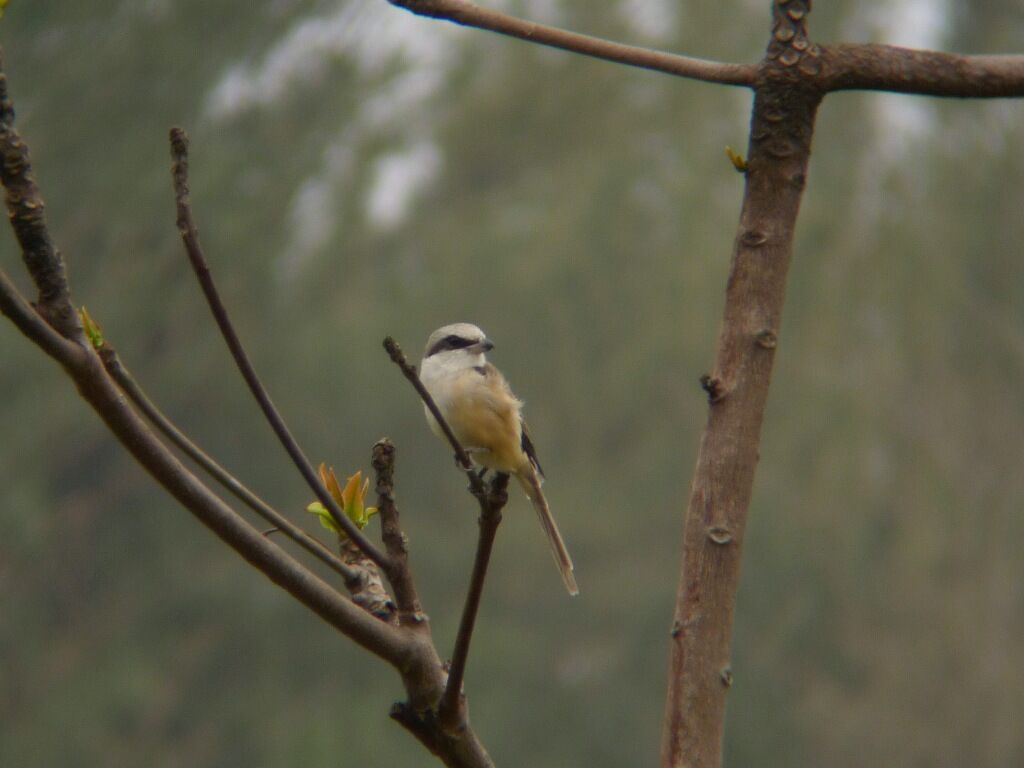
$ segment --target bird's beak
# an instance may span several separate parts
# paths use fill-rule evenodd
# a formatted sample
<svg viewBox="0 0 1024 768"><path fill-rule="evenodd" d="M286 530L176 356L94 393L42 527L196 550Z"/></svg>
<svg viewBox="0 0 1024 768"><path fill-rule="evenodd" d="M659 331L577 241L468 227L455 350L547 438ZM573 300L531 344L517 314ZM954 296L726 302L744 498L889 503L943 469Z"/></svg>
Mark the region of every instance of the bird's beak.
<svg viewBox="0 0 1024 768"><path fill-rule="evenodd" d="M480 342L476 346L480 352L487 352L493 349L495 345L489 339L485 338Z"/></svg>

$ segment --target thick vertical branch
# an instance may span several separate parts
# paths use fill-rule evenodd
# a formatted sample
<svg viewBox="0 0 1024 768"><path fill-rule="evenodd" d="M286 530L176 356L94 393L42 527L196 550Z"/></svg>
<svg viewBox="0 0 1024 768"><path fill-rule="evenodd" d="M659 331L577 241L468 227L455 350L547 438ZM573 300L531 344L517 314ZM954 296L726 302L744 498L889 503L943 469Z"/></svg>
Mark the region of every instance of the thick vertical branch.
<svg viewBox="0 0 1024 768"><path fill-rule="evenodd" d="M819 70L819 50L807 40L803 22L810 3L794 0L777 4L773 35L757 86L749 145L744 204L734 248L714 371L702 379L711 407L701 442L684 525L683 558L672 630L669 683L662 744L662 768L720 767L726 695L732 680L729 658L741 549L759 450L760 435L785 293L785 281L791 258L795 225L805 181L816 109L822 95L802 78Z"/></svg>

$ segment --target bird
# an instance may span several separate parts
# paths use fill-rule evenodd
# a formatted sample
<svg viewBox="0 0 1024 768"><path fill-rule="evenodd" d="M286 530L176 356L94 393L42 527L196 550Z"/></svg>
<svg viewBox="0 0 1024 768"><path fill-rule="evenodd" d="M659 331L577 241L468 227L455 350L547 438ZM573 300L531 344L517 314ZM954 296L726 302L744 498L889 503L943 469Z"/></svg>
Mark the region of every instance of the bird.
<svg viewBox="0 0 1024 768"><path fill-rule="evenodd" d="M475 463L482 467L511 475L517 479L538 515L567 591L574 596L579 593L572 560L541 488L544 475L521 414L523 404L512 392L503 374L485 358L495 346L478 326L468 323L456 323L440 327L429 336L419 370L420 379L458 440ZM425 405L426 418L431 429L440 439L445 439L444 431Z"/></svg>

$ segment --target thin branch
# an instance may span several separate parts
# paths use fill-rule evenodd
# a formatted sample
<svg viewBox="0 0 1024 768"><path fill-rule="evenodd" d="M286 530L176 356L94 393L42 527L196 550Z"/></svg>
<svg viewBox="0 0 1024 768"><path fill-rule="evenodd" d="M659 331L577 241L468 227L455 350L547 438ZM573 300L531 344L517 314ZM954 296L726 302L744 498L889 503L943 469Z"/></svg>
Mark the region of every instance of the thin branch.
<svg viewBox="0 0 1024 768"><path fill-rule="evenodd" d="M455 452L456 458L468 477L473 494L479 499L483 498L487 491L485 483L474 470L472 461L441 413L436 403L420 379L415 366L408 363L401 348L393 338L389 336L384 339L383 345L390 358L399 368L405 377L413 386L434 418L440 426L446 438Z"/></svg>
<svg viewBox="0 0 1024 768"><path fill-rule="evenodd" d="M0 182L4 185L9 218L24 251L26 266L40 291L40 310L29 304L6 275L0 271L0 310L34 343L63 366L81 393L120 441L164 488L237 552L308 607L358 643L397 666L408 662L406 642L394 629L370 617L272 543L230 509L180 463L132 410L84 339L77 313L73 310L63 262L53 243L42 213L45 205L30 175L29 150L13 127L14 109L6 88L6 77L0 69Z"/></svg>
<svg viewBox="0 0 1024 768"><path fill-rule="evenodd" d="M210 308L235 361L250 390L280 441L310 487L348 537L375 563L387 573L390 566L387 556L375 547L347 517L324 487L313 468L269 397L243 347L219 295L200 245L197 230L192 217L188 185L188 138L181 128L171 128L170 135L173 163L172 171L177 211L177 225L190 261Z"/></svg>
<svg viewBox="0 0 1024 768"><path fill-rule="evenodd" d="M352 597L353 602L379 619L397 627L399 622L396 603L384 585L380 569L350 539L339 537L339 553L347 565L354 570L357 575L351 580L346 580L346 586Z"/></svg>
<svg viewBox="0 0 1024 768"><path fill-rule="evenodd" d="M63 367L77 385L80 393L104 421L115 436L146 470L188 510L251 564L330 624L361 645L401 669L408 666L409 649L406 640L393 628L368 615L267 539L226 505L181 464L145 425L107 375L98 357L87 348L80 347L57 334L21 295L6 275L0 271L0 309L26 336Z"/></svg>
<svg viewBox="0 0 1024 768"><path fill-rule="evenodd" d="M161 486L242 557L327 622L365 648L399 668L407 678L411 651L408 641L396 629L370 616L312 573L284 551L269 541L225 504L180 463L146 426L108 376L99 359L89 348L80 347L57 334L20 294L6 275L0 272L0 312L9 317L26 336L63 367L76 384L81 395L104 421L113 434Z"/></svg>
<svg viewBox="0 0 1024 768"><path fill-rule="evenodd" d="M118 438L157 481L218 536L258 569L333 626L373 653L400 667L408 662L408 644L397 629L369 615L331 587L266 538L219 499L175 458L145 425L107 375L97 357L89 355L87 367L72 373L82 394Z"/></svg>
<svg viewBox="0 0 1024 768"><path fill-rule="evenodd" d="M420 626L426 621L408 562L408 553L405 534L401 530L398 511L394 496L394 465L395 447L387 438L377 441L372 450L372 463L376 478L377 507L381 522L382 538L392 566L390 578L399 610L399 623L403 625Z"/></svg>
<svg viewBox="0 0 1024 768"><path fill-rule="evenodd" d="M158 440L132 408L106 372L98 356L87 346L81 346L64 338L28 303L5 274L0 271L0 310L33 342L64 367L83 397L103 420L114 435L159 484L219 537L251 564L330 624L362 646L401 669L409 667L410 647L405 637L396 629L368 615L263 536L208 489ZM54 274L60 267L52 262L38 265L43 274ZM42 236L50 241L43 220L37 219L33 225L42 228ZM54 249L47 258L58 259Z"/></svg>
<svg viewBox="0 0 1024 768"><path fill-rule="evenodd" d="M164 415L146 394L124 365L116 350L105 340L98 352L106 370L118 385L150 423L185 454L238 499L281 532L344 578L347 586L361 578L359 572L345 563L324 545L271 507L196 445Z"/></svg>
<svg viewBox="0 0 1024 768"><path fill-rule="evenodd" d="M822 77L826 91L857 90L873 90L944 97L977 98L1024 97L1024 55L963 55L874 44L841 44L821 47Z"/></svg>
<svg viewBox="0 0 1024 768"><path fill-rule="evenodd" d="M3 71L3 52L0 48L0 180L6 192L6 206L12 228L22 250L23 260L39 292L38 306L41 314L61 335L79 342L83 341L81 327L71 302L69 288L63 259L51 240L45 221L45 206L33 177L29 150L14 127L14 107L7 88L7 78Z"/></svg>
<svg viewBox="0 0 1024 768"><path fill-rule="evenodd" d="M716 62L622 44L520 19L513 16L484 8L465 0L387 0L393 5L418 15L450 21L457 24L487 30L522 40L617 63L701 81L736 86L753 87L757 74L757 67L752 65Z"/></svg>
<svg viewBox="0 0 1024 768"><path fill-rule="evenodd" d="M509 477L506 473L497 473L494 478L486 498L481 500L481 514L479 520L479 538L470 582L459 627L445 691L439 706L439 717L442 728L452 731L465 717L462 687L470 645L495 537L502 518L502 510L508 500L507 489Z"/></svg>
<svg viewBox="0 0 1024 768"><path fill-rule="evenodd" d="M87 353L85 349L61 336L39 313L18 290L6 274L0 269L0 312L9 318L21 332L38 346L64 365L75 365L80 363Z"/></svg>

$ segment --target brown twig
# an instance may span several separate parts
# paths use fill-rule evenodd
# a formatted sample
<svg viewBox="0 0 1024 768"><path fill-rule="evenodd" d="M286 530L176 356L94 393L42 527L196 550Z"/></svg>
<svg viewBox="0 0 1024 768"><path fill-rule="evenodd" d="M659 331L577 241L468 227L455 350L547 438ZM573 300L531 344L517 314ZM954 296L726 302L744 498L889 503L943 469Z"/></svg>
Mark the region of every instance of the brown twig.
<svg viewBox="0 0 1024 768"><path fill-rule="evenodd" d="M399 368L405 377L412 385L434 418L440 426L446 438L455 452L456 458L468 477L473 494L479 499L485 496L487 492L486 485L477 473L473 469L473 462L441 413L436 403L420 379L415 366L408 363L400 346L392 337L388 336L384 340L383 345L390 358Z"/></svg>
<svg viewBox="0 0 1024 768"><path fill-rule="evenodd" d="M0 312L10 319L23 334L39 347L49 352L56 359L66 365L77 365L88 353L86 349L60 335L21 293L7 275L0 269Z"/></svg>
<svg viewBox="0 0 1024 768"><path fill-rule="evenodd" d="M274 526L273 530L279 531L303 548L344 578L347 584L360 578L359 573L331 552L326 546L272 508L195 444L154 404L124 365L116 350L105 340L97 351L108 373L150 423L187 456L234 496L265 520Z"/></svg>
<svg viewBox="0 0 1024 768"><path fill-rule="evenodd" d="M822 70L821 75L826 91L868 90L960 98L995 98L1024 96L1024 55L964 55L875 44L840 44L821 47Z"/></svg>
<svg viewBox="0 0 1024 768"><path fill-rule="evenodd" d="M345 533L369 558L387 573L390 565L387 556L373 545L341 510L321 482L316 473L269 397L243 347L220 297L198 239L198 232L192 217L188 183L188 138L181 128L171 128L170 139L173 164L172 173L177 213L177 225L190 261L213 315L235 361L252 394L278 438L309 486Z"/></svg>
<svg viewBox="0 0 1024 768"><path fill-rule="evenodd" d="M371 459L376 479L377 507L381 522L382 538L392 566L389 576L399 610L399 621L401 625L420 626L426 621L408 562L408 553L405 535L400 526L399 515L394 496L394 464L395 446L386 438L379 441L373 446Z"/></svg>
<svg viewBox="0 0 1024 768"><path fill-rule="evenodd" d="M3 72L2 50L0 53L0 179L6 194L5 201L11 225L22 251L22 258L39 292L37 307L46 321L65 337L81 343L83 339L81 326L72 305L64 261L51 239L45 220L45 206L33 177L29 149L14 128L14 106L8 91L6 76Z"/></svg>
<svg viewBox="0 0 1024 768"><path fill-rule="evenodd" d="M502 519L502 511L508 499L507 490L509 475L499 472L493 479L487 497L480 500L479 536L470 583L461 617L447 682L439 707L439 720L444 730L454 730L465 718L464 707L463 682L470 645L494 542L498 527Z"/></svg>
<svg viewBox="0 0 1024 768"><path fill-rule="evenodd" d="M484 8L465 0L387 0L393 5L418 15L446 20L462 25L487 30L507 36L604 60L701 81L728 85L752 87L757 75L757 67L753 65L715 62L618 43L520 19L513 16Z"/></svg>

